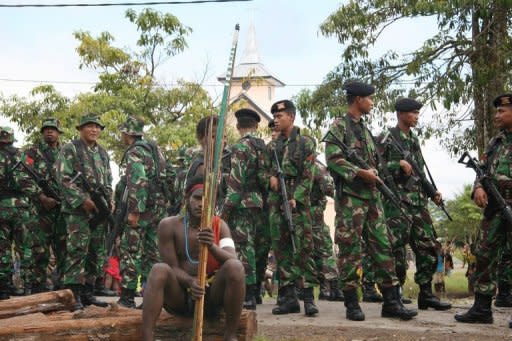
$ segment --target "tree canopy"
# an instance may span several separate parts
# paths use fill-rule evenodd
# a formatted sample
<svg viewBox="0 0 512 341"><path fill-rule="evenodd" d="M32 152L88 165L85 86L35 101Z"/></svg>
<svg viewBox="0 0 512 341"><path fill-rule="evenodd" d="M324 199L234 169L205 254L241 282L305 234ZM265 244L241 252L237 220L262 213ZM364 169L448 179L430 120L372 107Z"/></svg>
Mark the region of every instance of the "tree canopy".
<svg viewBox="0 0 512 341"><path fill-rule="evenodd" d="M88 68L98 72L98 81L91 92L82 93L70 99L63 95L50 85L45 85L34 88L26 97L13 96L1 98L1 108L4 115L19 125L22 131L28 134L28 141L34 141L39 138L38 130L42 117L55 117L60 120L64 131L63 141L68 140L77 135L75 127L81 115L87 112L98 113L106 126L101 142L109 149L114 150L114 159L119 161L122 150L117 127L129 114L143 118L146 124L145 131L148 138L156 140L165 151L172 152L183 146L191 146L195 144L195 125L201 117L214 113L213 101L200 84L176 79L177 86L169 87L158 83L156 73L158 67L180 53L187 47L186 38L192 29L182 24L173 14L157 12L151 9L145 9L138 13L132 10L126 10L126 16L137 28L139 36L134 49L116 47L113 34L104 31L96 37L85 31L74 32L74 36L78 42L77 52L80 58L80 68Z"/></svg>
<svg viewBox="0 0 512 341"><path fill-rule="evenodd" d="M323 35L336 38L343 47L340 64L327 75L322 85L313 91L303 90L297 97L300 103L299 110L306 122L313 127L321 127L345 110L344 97L340 86L346 81L355 78L366 80L376 86L376 110L380 113L392 111L392 103L400 96L410 96L418 98L434 110L433 119L425 125L423 132L426 137L437 136L452 154L457 154L463 149L477 148L481 153L487 142L496 132L493 122L493 112L492 101L494 97L504 92L510 81L511 46L510 25L512 2L501 0L484 1L480 0L440 1L419 0L403 1L364 0L360 1L349 1L328 17L319 28ZM383 55L373 58L368 51L378 44L383 33L391 26L402 20L427 16L437 23L437 33L423 42L420 48L407 54L399 54L392 47Z"/></svg>

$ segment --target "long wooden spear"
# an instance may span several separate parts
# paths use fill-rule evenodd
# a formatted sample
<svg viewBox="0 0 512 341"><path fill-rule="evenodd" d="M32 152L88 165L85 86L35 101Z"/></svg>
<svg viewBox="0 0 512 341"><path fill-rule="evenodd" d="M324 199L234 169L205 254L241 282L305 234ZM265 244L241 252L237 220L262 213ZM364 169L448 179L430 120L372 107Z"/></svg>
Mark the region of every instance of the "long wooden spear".
<svg viewBox="0 0 512 341"><path fill-rule="evenodd" d="M216 205L217 189L220 179L220 169L222 154L224 147L224 133L231 86L231 81L233 73L239 34L239 25L236 23L224 87L220 111L217 124L215 138L215 145L212 144L213 136L213 127L212 120L209 121L206 148L204 152L204 185L201 224L201 228L211 228ZM196 300L195 307L194 318L193 341L202 341L203 320L204 310L204 296ZM201 245L200 249L198 271L198 281L200 286L205 288L206 284L206 272L208 253L207 246Z"/></svg>

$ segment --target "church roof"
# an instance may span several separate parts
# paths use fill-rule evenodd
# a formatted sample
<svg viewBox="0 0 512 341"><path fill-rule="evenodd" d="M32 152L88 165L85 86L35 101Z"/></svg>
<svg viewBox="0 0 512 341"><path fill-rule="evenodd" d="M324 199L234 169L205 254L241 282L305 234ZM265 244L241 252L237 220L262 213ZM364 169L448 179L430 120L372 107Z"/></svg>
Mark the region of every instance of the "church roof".
<svg viewBox="0 0 512 341"><path fill-rule="evenodd" d="M244 92L242 92L232 98L230 104L231 104L244 100L255 110L257 111L259 115L267 121L270 121L274 118L267 112Z"/></svg>
<svg viewBox="0 0 512 341"><path fill-rule="evenodd" d="M232 79L239 79L249 78L253 79L255 78L264 79L275 86L284 86L285 84L270 73L265 67L261 61L257 45L254 26L251 22L248 33L248 40L243 54L239 64L235 66ZM225 80L225 74L217 78L221 82Z"/></svg>

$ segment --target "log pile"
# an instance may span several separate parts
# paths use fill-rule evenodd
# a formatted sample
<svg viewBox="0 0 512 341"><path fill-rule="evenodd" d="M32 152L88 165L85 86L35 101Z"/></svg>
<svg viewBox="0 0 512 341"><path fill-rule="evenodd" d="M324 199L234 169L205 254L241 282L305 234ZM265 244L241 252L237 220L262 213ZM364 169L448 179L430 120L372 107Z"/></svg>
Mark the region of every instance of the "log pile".
<svg viewBox="0 0 512 341"><path fill-rule="evenodd" d="M70 312L69 308L74 304L73 294L68 290L62 290L9 299L0 302L0 341L26 340L39 341L140 341L142 324L141 310L123 308L114 303L106 308L102 308L91 306L81 311ZM155 332L155 340L190 340L193 321L189 318L172 315L162 310ZM252 340L257 332L256 315L255 311L243 311L239 328L239 340ZM222 318L218 321L205 321L204 330L204 340L222 340L224 322Z"/></svg>

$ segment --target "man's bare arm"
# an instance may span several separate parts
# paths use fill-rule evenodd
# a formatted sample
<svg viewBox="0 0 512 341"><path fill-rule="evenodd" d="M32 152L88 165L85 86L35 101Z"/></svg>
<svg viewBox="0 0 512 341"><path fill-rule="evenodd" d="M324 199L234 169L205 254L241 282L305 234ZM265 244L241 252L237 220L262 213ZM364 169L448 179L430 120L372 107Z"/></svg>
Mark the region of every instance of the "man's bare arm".
<svg viewBox="0 0 512 341"><path fill-rule="evenodd" d="M213 241L213 234L211 230L207 230L208 237L206 234L203 237L202 232L199 232L200 240L204 243L208 245L208 250L217 261L222 264L229 259L237 259L236 253L229 228L225 222L221 219L220 233L220 237L221 243L223 239L233 246L228 245L221 247L223 245L216 245Z"/></svg>
<svg viewBox="0 0 512 341"><path fill-rule="evenodd" d="M164 218L159 224L158 231L158 246L162 260L172 268L181 286L185 288L190 288L195 278L180 268L176 252L175 241L175 231L177 230L177 226L180 222L178 217Z"/></svg>

